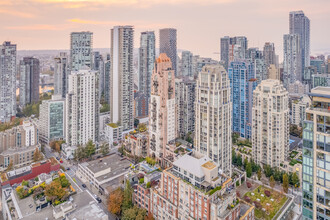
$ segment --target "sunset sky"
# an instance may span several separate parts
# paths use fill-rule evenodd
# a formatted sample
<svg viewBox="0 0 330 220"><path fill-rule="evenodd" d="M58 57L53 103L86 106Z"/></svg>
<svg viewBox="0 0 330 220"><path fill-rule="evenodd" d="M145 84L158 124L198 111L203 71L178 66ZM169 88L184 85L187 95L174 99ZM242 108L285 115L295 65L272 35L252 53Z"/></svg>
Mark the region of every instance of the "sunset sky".
<svg viewBox="0 0 330 220"><path fill-rule="evenodd" d="M282 54L283 34L288 33L289 26L288 22L289 12L293 10L302 10L311 19L311 51L312 55L324 52L330 53L330 30L329 26L330 16L330 0L324 0L185 0L14 0L10 1L0 0L0 42L9 40L18 45L18 50L37 49L69 49L69 32L86 30L94 32L94 48L110 48L110 29L115 25L135 25L135 48L139 47L140 32L147 30L155 30L158 45L158 29L166 27L173 27L178 29L178 48L189 50L196 54L207 57L220 58L215 52L219 52L220 42L220 37L227 35L232 36L246 35L249 41L249 47L257 47L262 48L266 41L275 43L276 51L282 61Z"/></svg>

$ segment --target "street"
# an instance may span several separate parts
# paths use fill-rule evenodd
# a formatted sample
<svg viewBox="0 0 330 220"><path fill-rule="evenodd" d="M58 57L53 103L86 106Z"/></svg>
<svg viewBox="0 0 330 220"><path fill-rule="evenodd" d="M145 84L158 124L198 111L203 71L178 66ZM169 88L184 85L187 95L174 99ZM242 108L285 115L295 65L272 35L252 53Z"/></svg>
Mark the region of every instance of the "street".
<svg viewBox="0 0 330 220"><path fill-rule="evenodd" d="M107 200L103 198L102 203L98 203L98 202L95 197L95 193L91 192L94 191L87 188L91 184L86 184L86 188L82 187L83 182L81 180L76 174L78 167L77 163L72 161L69 161L62 157L56 152L52 152L52 150L49 146L45 146L44 151L45 149L44 153L47 158L54 157L58 157L62 159L63 163L61 163L61 167L62 166L66 169L70 168L68 169L70 170L64 170L67 176L73 184L74 187L77 188L77 193L81 193L85 191L91 196L91 197L98 205L108 216L108 220L116 220L116 216L111 213L107 210ZM115 151L118 149L111 149Z"/></svg>

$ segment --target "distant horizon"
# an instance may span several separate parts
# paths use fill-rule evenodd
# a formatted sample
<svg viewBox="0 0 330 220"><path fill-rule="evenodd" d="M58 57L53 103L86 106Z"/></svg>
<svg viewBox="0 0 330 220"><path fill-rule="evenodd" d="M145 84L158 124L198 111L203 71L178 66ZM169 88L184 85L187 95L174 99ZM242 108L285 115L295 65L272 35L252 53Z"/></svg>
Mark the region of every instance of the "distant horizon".
<svg viewBox="0 0 330 220"><path fill-rule="evenodd" d="M0 42L9 41L17 45L18 51L43 50L65 50L70 47L70 32L87 30L93 32L93 48L110 48L110 29L117 25L134 25L134 48L139 48L140 42L140 33L147 30L155 31L157 48L159 44L159 28L177 28L177 48L182 48L202 57L208 57L219 60L220 44L220 38L226 36L246 36L248 40L248 47L257 47L262 51L265 42L271 42L275 44L275 51L281 63L283 59L283 35L289 33L289 12L302 10L311 22L311 55L330 54L330 47L328 39L330 35L330 29L328 28L330 1L326 0L305 1L297 0L288 1L284 0L269 1L259 0L172 0L166 1L152 0L38 0L10 1L0 0Z"/></svg>

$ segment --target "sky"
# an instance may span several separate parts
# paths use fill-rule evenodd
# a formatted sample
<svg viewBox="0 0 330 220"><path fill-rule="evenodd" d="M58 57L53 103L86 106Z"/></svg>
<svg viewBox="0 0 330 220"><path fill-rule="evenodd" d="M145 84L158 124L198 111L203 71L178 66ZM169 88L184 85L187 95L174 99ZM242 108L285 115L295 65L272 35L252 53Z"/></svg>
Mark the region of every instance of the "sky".
<svg viewBox="0 0 330 220"><path fill-rule="evenodd" d="M131 25L135 26L134 47L139 48L140 31L154 30L156 35L156 44L158 48L158 33L160 28L172 27L177 29L178 39L177 45L178 49L189 50L198 55L219 59L220 38L224 36L247 36L249 47L257 47L262 48L265 42L271 42L275 43L276 52L282 61L283 35L289 33L289 11L303 10L305 14L311 21L311 55L323 53L330 54L330 30L329 26L330 16L330 0L324 0L183 0L0 0L0 42L7 41L17 44L18 50L63 49L70 49L70 33L74 31L93 31L93 48L110 48L110 29L117 25Z"/></svg>

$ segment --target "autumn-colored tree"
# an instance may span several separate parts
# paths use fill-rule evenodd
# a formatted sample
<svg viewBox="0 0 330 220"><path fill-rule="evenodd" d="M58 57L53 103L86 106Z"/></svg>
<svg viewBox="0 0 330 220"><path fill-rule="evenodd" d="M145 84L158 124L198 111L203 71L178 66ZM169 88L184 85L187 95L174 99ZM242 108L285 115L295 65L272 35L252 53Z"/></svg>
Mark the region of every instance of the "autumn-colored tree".
<svg viewBox="0 0 330 220"><path fill-rule="evenodd" d="M272 191L275 186L275 180L273 176L271 176L269 182L270 185L272 189Z"/></svg>
<svg viewBox="0 0 330 220"><path fill-rule="evenodd" d="M289 179L286 173L285 175L284 173L283 178L283 185L282 183L283 191L286 193L288 193L289 181Z"/></svg>
<svg viewBox="0 0 330 220"><path fill-rule="evenodd" d="M61 150L61 143L60 142L56 142L55 145L55 149L54 149L56 152L60 152Z"/></svg>
<svg viewBox="0 0 330 220"><path fill-rule="evenodd" d="M39 161L43 159L43 156L39 150L39 148L36 148L36 149L33 155L33 161L35 162Z"/></svg>
<svg viewBox="0 0 330 220"><path fill-rule="evenodd" d="M121 212L121 206L124 198L123 191L119 188L116 190L111 192L109 196L108 203L108 211L116 215L119 215Z"/></svg>
<svg viewBox="0 0 330 220"><path fill-rule="evenodd" d="M144 220L144 219L146 215L146 210L144 209L139 208L136 206L133 207L128 209L123 212L122 220Z"/></svg>
<svg viewBox="0 0 330 220"><path fill-rule="evenodd" d="M45 194L50 201L54 202L56 200L61 200L66 197L67 192L66 192L64 188L62 188L61 183L58 181L54 181L47 185L46 184L45 190Z"/></svg>
<svg viewBox="0 0 330 220"><path fill-rule="evenodd" d="M146 215L144 219L145 220L155 220L152 214L153 213L148 213L147 217Z"/></svg>
<svg viewBox="0 0 330 220"><path fill-rule="evenodd" d="M7 167L6 172L12 170L14 166L13 164L13 160L10 160L9 165Z"/></svg>

